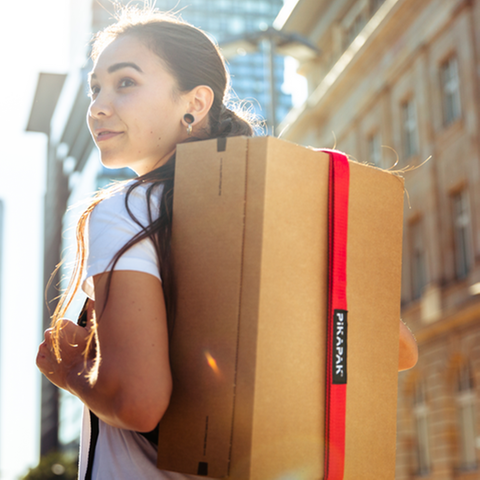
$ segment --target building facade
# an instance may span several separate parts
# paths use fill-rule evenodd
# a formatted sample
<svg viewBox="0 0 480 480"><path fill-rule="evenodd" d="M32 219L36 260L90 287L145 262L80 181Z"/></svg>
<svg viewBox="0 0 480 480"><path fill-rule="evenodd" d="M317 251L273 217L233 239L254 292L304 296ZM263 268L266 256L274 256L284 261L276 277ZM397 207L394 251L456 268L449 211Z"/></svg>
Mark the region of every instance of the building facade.
<svg viewBox="0 0 480 480"><path fill-rule="evenodd" d="M474 0L298 0L292 8L282 10L275 24L285 32L295 31L305 36L322 50L321 58L301 64L300 71L308 79L309 93L306 103L290 112L284 122L284 138L302 144L341 149L361 162L404 171L405 193L402 295L402 316L415 334L419 345L420 358L416 367L399 375L398 394L398 434L396 480L426 478L438 480L480 479L480 29L480 1Z"/></svg>

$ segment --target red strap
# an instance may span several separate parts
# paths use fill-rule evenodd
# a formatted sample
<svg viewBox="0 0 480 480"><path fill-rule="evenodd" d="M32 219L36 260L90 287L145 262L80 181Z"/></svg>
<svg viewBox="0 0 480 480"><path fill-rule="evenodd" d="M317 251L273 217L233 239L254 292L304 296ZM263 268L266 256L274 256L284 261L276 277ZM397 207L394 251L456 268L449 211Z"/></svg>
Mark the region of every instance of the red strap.
<svg viewBox="0 0 480 480"><path fill-rule="evenodd" d="M328 291L327 345L325 444L325 471L324 480L343 480L344 474L345 439L345 430L347 374L347 302L346 291L347 281L346 274L349 174L349 166L347 157L342 153L331 150L322 150L330 154L329 189L329 258Z"/></svg>

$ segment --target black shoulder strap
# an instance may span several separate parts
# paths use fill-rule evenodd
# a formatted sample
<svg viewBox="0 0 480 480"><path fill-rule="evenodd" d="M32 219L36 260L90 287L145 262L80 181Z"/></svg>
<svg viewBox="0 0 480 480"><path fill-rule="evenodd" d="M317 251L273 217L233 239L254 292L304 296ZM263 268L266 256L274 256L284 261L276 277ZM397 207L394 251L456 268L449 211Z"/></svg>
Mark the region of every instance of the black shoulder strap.
<svg viewBox="0 0 480 480"><path fill-rule="evenodd" d="M88 453L88 460L86 474L84 480L92 480L93 463L95 454L95 451L99 433L99 421L97 416L93 412L89 411L90 419L91 432L90 433L90 441ZM87 298L79 315L77 322L77 324L83 327L86 327L88 319L88 303L89 299Z"/></svg>
<svg viewBox="0 0 480 480"><path fill-rule="evenodd" d="M88 465L85 480L91 480L95 450L98 438L99 430L99 423L98 418L94 413L90 411L91 436L88 457ZM159 429L158 425L151 432L137 432L153 444L158 446L158 439ZM88 316L88 297L81 311L78 318L77 324L83 327L87 326Z"/></svg>
<svg viewBox="0 0 480 480"><path fill-rule="evenodd" d="M85 480L92 480L93 464L97 442L99 434L99 420L97 416L93 412L89 411L90 415L90 423L91 427L90 442L88 456L88 461L86 473Z"/></svg>
<svg viewBox="0 0 480 480"><path fill-rule="evenodd" d="M83 306L78 318L77 323L80 326L85 327L87 326L88 318L88 303L89 299L87 298Z"/></svg>
<svg viewBox="0 0 480 480"><path fill-rule="evenodd" d="M158 445L159 426L157 425L152 431L148 432L136 432L138 433L144 437L157 447Z"/></svg>

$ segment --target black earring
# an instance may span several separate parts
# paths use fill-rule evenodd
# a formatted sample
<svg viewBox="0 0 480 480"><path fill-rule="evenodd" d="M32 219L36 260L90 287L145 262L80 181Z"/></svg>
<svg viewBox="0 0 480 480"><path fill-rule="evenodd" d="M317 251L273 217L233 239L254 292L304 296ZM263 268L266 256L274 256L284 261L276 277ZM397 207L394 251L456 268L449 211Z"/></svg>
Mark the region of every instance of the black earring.
<svg viewBox="0 0 480 480"><path fill-rule="evenodd" d="M193 115L189 113L186 113L183 118L184 118L184 121L188 124L192 124L194 121L195 120Z"/></svg>
<svg viewBox="0 0 480 480"><path fill-rule="evenodd" d="M192 125L195 120L193 115L189 113L186 113L183 118L186 123L188 124L187 129L187 134L189 135L191 134L193 129Z"/></svg>

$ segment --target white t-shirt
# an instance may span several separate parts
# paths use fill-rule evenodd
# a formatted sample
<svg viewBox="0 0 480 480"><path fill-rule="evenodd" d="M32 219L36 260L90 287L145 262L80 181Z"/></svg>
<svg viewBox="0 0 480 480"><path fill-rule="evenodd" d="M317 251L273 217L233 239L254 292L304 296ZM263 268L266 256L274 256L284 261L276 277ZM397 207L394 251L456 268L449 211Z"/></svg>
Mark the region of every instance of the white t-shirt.
<svg viewBox="0 0 480 480"><path fill-rule="evenodd" d="M194 479L199 477L161 471L156 468L157 448L137 432L112 427L99 420L99 434L95 451L92 480L177 480ZM82 288L89 297L94 299L92 276L111 270L111 261L114 255L136 234L141 231L141 227L132 219L125 207L125 196L129 183L125 187L100 203L95 207L90 217L88 229L88 254L86 270L82 284ZM114 270L131 270L145 272L160 279L157 256L151 239L145 239L135 245L121 256ZM128 206L141 225L149 225L146 194L149 184L144 184L134 189L129 197ZM85 407L80 445L79 480L83 480L86 473L91 434L89 410ZM159 204L163 185L158 187L152 194L151 205L153 220L158 217Z"/></svg>
<svg viewBox="0 0 480 480"><path fill-rule="evenodd" d="M88 253L86 269L82 286L85 293L94 300L93 276L111 270L111 262L115 254L131 239L141 231L141 227L131 218L125 206L125 199L129 183L127 183L124 188L105 199L96 206L90 216L88 227ZM115 270L131 270L144 272L160 278L158 261L153 244L149 239L137 243L121 256L115 267ZM128 205L131 212L142 226L149 226L146 198L146 191L150 184L142 184L134 189L129 196ZM160 199L163 188L163 184L156 188L151 197L151 209L153 220L157 220Z"/></svg>

